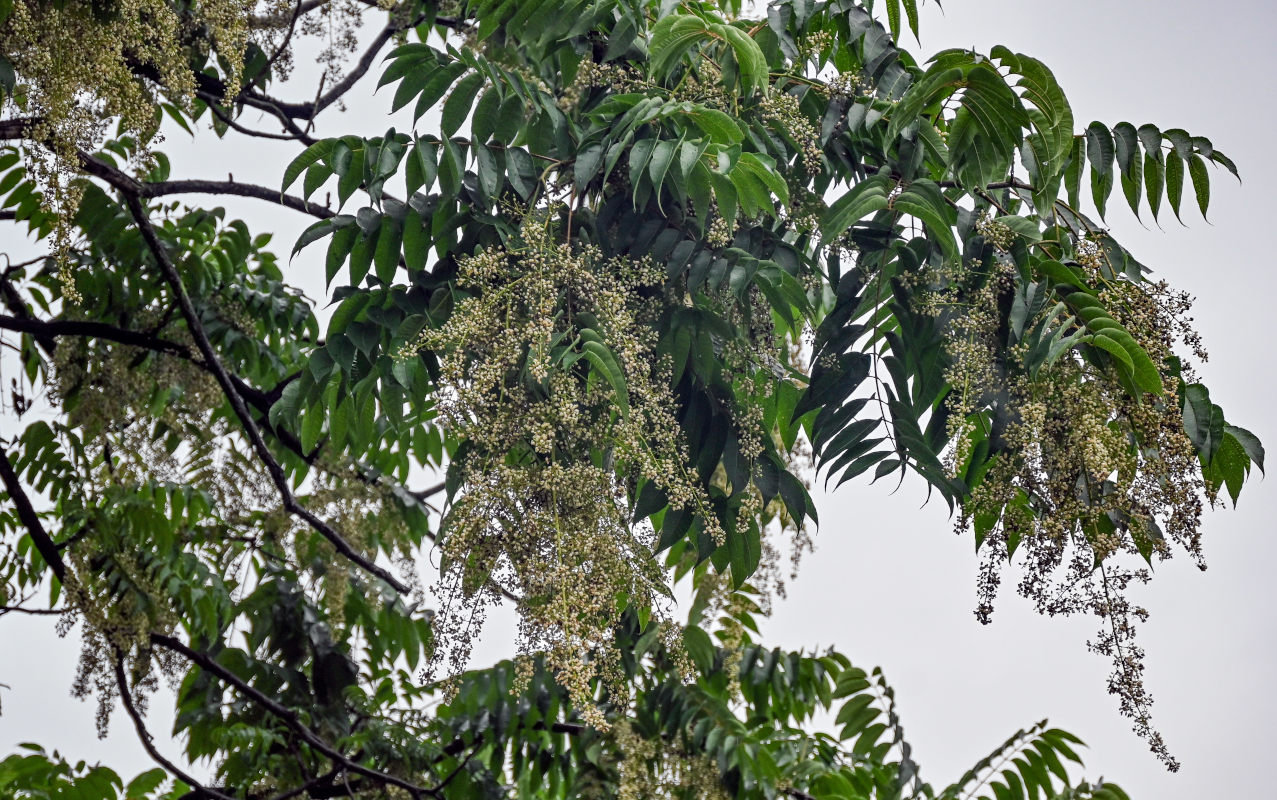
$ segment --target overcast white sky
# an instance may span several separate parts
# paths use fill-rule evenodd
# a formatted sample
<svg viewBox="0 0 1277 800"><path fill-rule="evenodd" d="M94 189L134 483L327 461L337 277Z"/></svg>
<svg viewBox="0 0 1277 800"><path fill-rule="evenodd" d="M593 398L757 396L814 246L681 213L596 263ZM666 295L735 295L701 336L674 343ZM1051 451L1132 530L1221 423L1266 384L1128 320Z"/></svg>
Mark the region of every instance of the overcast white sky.
<svg viewBox="0 0 1277 800"><path fill-rule="evenodd" d="M881 665L895 686L902 718L925 779L940 786L955 778L1013 731L1045 717L1087 740L1088 775L1118 780L1134 798L1270 797L1264 767L1277 740L1277 641L1277 585L1269 578L1277 553L1268 522L1277 504L1272 487L1257 479L1247 486L1238 509L1209 514L1204 548L1211 568L1201 574L1184 557L1164 565L1138 597L1154 616L1142 631L1156 722L1184 769L1168 775L1133 734L1104 689L1109 662L1084 650L1094 620L1042 620L1011 591L1005 591L993 625L982 628L973 617L976 562L970 538L953 536L943 503L921 506L925 495L915 482L898 490L856 482L817 500L823 525L798 581L763 630L766 642L792 648L835 645L861 666ZM1277 161L1262 154L1277 127L1274 108L1277 55L1270 44L1277 8L1262 0L1217 0L1209 5L1178 0L948 0L943 15L933 2L923 8L921 53L962 46L986 52L998 43L1041 59L1052 68L1071 100L1079 129L1091 120L1149 122L1207 136L1240 166L1245 184L1213 170L1212 226L1189 212L1183 229L1166 212L1162 230L1143 228L1116 199L1109 221L1116 236L1160 275L1198 297L1197 323L1214 358L1199 370L1232 421L1251 429L1270 445L1277 441L1268 411L1276 364L1269 330L1276 278L1268 249L1270 189L1277 184ZM0 623L0 695L0 758L19 741L33 741L131 773L150 766L122 715L106 743L93 738L93 707L67 697L78 647L75 634L61 642L47 633L48 621L9 616ZM231 139L211 158L206 135L195 148L180 131L165 146L180 177L236 177L274 186L295 149L260 140ZM353 98L349 113L321 116L320 135L379 134L392 124L406 130L411 120L386 117L390 96ZM224 201L256 231L277 230L276 249L285 254L304 222L263 203ZM316 287L323 253L315 248L295 261L299 283ZM497 624L484 648L493 658L504 652L510 628ZM163 736L172 720L158 697L151 728ZM307 91L301 79L278 92L291 98ZM13 227L3 230L3 250L12 250Z"/></svg>

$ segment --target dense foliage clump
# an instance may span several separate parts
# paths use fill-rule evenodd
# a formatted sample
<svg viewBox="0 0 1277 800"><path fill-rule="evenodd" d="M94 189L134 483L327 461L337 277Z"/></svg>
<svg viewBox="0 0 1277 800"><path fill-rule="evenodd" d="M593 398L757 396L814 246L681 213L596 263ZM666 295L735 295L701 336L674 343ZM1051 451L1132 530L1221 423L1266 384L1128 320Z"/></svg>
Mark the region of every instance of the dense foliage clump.
<svg viewBox="0 0 1277 800"><path fill-rule="evenodd" d="M1042 723L1017 733L953 785L937 791L920 779L885 680L838 655L765 650L753 638L780 580L782 550L804 551L817 518L809 481L921 476L982 554L976 616L987 623L1002 574L1018 561L1021 592L1044 614L1093 613L1102 629L1090 647L1114 660L1109 687L1159 759L1177 766L1151 722L1133 624L1147 615L1124 592L1178 548L1200 562L1202 504L1237 495L1264 449L1215 405L1186 358L1205 359L1185 297L1159 281L1082 208L1084 175L1101 221L1115 185L1133 210L1180 212L1186 182L1205 213L1212 165L1236 169L1207 139L1176 129L1093 122L1078 134L1068 101L1045 64L1007 49L944 51L923 62L900 47L902 24L918 27L915 1L779 0L750 20L739 3L549 0L525 2L45 3L0 4L1 204L46 250L0 275L1 324L24 375L9 394L15 434L0 442L0 611L52 612L84 638L76 695L98 698L101 731L119 702L161 769L130 784L37 750L0 761L0 789L34 797L73 786L106 797L744 797L1125 796L1114 785L1071 777L1075 738ZM208 120L216 133L296 142L280 186L171 178L157 135L163 117L185 128ZM200 193L255 197L315 218L293 247L293 269L324 270L329 314L323 323L270 251L270 236L184 198ZM318 137L316 118L362 79L392 41L379 74L394 125L382 137ZM519 658L465 672L487 610L510 601L520 614ZM144 704L163 676L175 686L178 735L189 769L153 749ZM302 34L323 37L321 80L298 102L277 97ZM386 19L363 54L347 66L364 15ZM815 714L836 710L837 737L817 731ZM693 599L684 619L671 599L680 581Z"/></svg>

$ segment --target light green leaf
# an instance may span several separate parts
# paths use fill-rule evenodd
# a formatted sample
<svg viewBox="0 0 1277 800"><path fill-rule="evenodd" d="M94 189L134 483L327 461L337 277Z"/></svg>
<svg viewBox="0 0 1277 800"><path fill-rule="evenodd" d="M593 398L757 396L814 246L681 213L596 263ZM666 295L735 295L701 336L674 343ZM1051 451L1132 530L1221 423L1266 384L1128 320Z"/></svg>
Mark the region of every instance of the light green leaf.
<svg viewBox="0 0 1277 800"><path fill-rule="evenodd" d="M659 78L668 73L694 42L708 37L709 31L700 19L690 14L671 14L658 20L652 28L649 46L649 57L652 71Z"/></svg>
<svg viewBox="0 0 1277 800"><path fill-rule="evenodd" d="M585 357L591 364L608 382L614 390L622 416L627 415L629 411L629 397L624 375L614 355L595 333L594 336L582 344L582 351ZM585 332L590 329L582 329L582 339L586 338Z"/></svg>
<svg viewBox="0 0 1277 800"><path fill-rule="evenodd" d="M741 82L748 96L755 90L764 90L768 84L768 71L766 59L760 47L749 34L733 25L712 25L712 30L726 38L732 49L739 67Z"/></svg>

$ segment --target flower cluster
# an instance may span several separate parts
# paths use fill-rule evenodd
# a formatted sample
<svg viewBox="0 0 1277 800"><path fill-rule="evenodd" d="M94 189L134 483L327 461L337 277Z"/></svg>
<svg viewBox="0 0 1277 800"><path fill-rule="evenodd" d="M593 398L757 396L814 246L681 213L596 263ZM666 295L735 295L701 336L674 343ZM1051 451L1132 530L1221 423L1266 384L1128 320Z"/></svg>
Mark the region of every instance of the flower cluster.
<svg viewBox="0 0 1277 800"><path fill-rule="evenodd" d="M1104 620L1104 630L1091 647L1113 658L1112 691L1120 696L1123 710L1169 767L1175 763L1148 723L1149 698L1140 679L1140 651L1132 642L1134 622L1145 615L1121 594L1128 583L1148 578L1144 570L1121 571L1114 563L1123 554L1149 560L1169 557L1174 542L1201 564L1200 521L1204 488L1196 454L1184 431L1177 395L1181 375L1172 368L1176 341L1196 342L1185 296L1170 292L1165 285L1132 281L1110 269L1099 244L1083 238L1070 253L1110 313L1162 369L1163 392L1134 395L1105 363L1070 348L1049 361L1030 347L1027 332L1062 325L1059 335L1087 333L1051 299L1022 324L1022 333L1008 330L1000 310L1025 292L1025 279L1005 254L1013 235L1003 222L982 217L976 227L994 252L985 262L950 265L917 278L919 305L932 314L946 339L950 448L946 455L952 476L972 482L957 528L974 528L983 556L978 588L977 618L989 622L1002 571L1013 555L1018 555L1022 574L1017 590L1046 614L1092 613ZM985 465L975 462L977 443L988 447L979 454Z"/></svg>
<svg viewBox="0 0 1277 800"><path fill-rule="evenodd" d="M725 800L729 796L724 789L718 766L707 755L686 753L677 741L666 741L663 736L645 737L635 730L633 723L627 721L616 725L610 733L616 745L619 757L616 764L617 782L615 797L619 800L643 800L654 797L678 797L690 800Z"/></svg>
<svg viewBox="0 0 1277 800"><path fill-rule="evenodd" d="M810 176L821 172L823 151L822 151L819 128L801 111L798 98L787 92L773 90L764 97L760 104L760 110L764 119L775 126L781 133L794 141L797 145L806 170Z"/></svg>
<svg viewBox="0 0 1277 800"><path fill-rule="evenodd" d="M96 150L112 121L142 144L138 158L147 159L146 145L157 135L161 115L154 87L159 85L173 101L186 106L196 93L195 76L186 44L194 39L216 43L223 52L241 54L248 40L248 19L254 3L247 0L211 0L199 4L199 14L182 14L167 0L108 0L102 3L48 3L35 0L18 0L0 31L0 51L9 55L25 89L18 101L34 124L25 132L27 167L42 188L43 207L55 219L54 252L60 261L65 300L79 302L66 261L72 219L80 201L76 181L79 152ZM228 58L227 98L239 93L240 65Z"/></svg>
<svg viewBox="0 0 1277 800"><path fill-rule="evenodd" d="M484 606L505 594L519 597L522 649L540 650L580 708L592 708L591 679L621 692L619 667L608 647L618 615L626 606L660 608L664 588L650 528L631 522L628 496L639 479L659 485L675 508L708 509L708 498L688 469L666 368L654 360L654 318L664 300L658 288L664 276L650 262L604 257L596 248L557 243L544 220L528 218L516 245L489 248L461 262L457 284L468 293L441 328L426 330L404 355L426 347L442 355L439 397L442 420L465 445L450 467L461 489L446 514L440 545L443 557L438 660L448 660L452 671L462 668ZM597 709L590 721L603 724Z"/></svg>

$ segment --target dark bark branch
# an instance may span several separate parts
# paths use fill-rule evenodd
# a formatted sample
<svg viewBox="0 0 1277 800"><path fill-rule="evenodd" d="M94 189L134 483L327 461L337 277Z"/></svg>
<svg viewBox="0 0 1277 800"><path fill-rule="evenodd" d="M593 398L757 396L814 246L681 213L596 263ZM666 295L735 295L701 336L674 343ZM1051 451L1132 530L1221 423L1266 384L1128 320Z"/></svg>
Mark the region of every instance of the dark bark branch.
<svg viewBox="0 0 1277 800"><path fill-rule="evenodd" d="M294 120L312 121L319 113L337 101L357 83L370 69L383 46L397 33L420 24L421 18L409 21L396 21L392 19L375 37L352 70L329 90L319 95L313 102L289 102L276 99L262 93L246 92L243 98L247 103L251 100L267 103L276 111ZM459 21L451 18L441 17L435 20L436 24L456 29L462 25ZM374 6L373 2L366 2L367 5Z"/></svg>
<svg viewBox="0 0 1277 800"><path fill-rule="evenodd" d="M141 182L126 173L81 150L79 157L81 169L88 174L99 178L125 194L141 198L153 198L175 194L194 193L233 195L259 199L271 202L321 218L333 217L335 213L319 205L263 186L234 181L215 181L198 179L156 182Z"/></svg>
<svg viewBox="0 0 1277 800"><path fill-rule="evenodd" d="M17 318L23 320L33 319L32 315L15 287L8 277L0 275L0 302ZM38 345L48 354L52 354L56 343L52 337L42 334L36 334L35 338Z"/></svg>
<svg viewBox="0 0 1277 800"><path fill-rule="evenodd" d="M26 494L6 452L0 447L0 476L10 500L16 508L18 518L27 529L35 547L60 581L64 582L66 577L66 568L56 545L45 529Z"/></svg>
<svg viewBox="0 0 1277 800"><path fill-rule="evenodd" d="M46 609L30 608L22 606L0 606L0 616L10 613L20 613L30 615L52 615L59 616L66 613L69 610L64 608Z"/></svg>
<svg viewBox="0 0 1277 800"><path fill-rule="evenodd" d="M0 139L19 139L26 138L31 128L32 128L42 120L38 117L25 117L5 120L0 120Z"/></svg>
<svg viewBox="0 0 1277 800"><path fill-rule="evenodd" d="M144 198L152 198L176 194L195 193L243 196L268 201L320 218L334 217L334 212L315 203L262 186L235 181L187 180L156 182L142 182L113 166L81 150L78 154L79 166L84 172L100 179L120 190ZM27 138L38 118L0 119L0 139Z"/></svg>
<svg viewBox="0 0 1277 800"><path fill-rule="evenodd" d="M99 322L66 320L41 320L31 317L17 317L0 315L0 330L9 330L33 335L47 353L53 353L56 338L62 336L80 336L101 339L165 354L184 359L216 377L216 373L207 361L191 351L187 345L142 332L125 329ZM257 421L285 447L307 463L314 465L317 453L307 453L292 433L269 426L268 412L285 387L295 376L289 376L267 392L244 382L239 376L228 372L228 376L238 394L262 416ZM422 501L444 490L446 484L442 482L422 490L409 493ZM516 603L520 601L518 597L497 586L508 599Z"/></svg>
<svg viewBox="0 0 1277 800"><path fill-rule="evenodd" d="M381 784L389 784L406 790L418 799L424 794L431 794L429 789L365 766L350 759L330 745L300 721L295 712L254 688L204 653L194 650L175 638L167 635L152 633L149 640L154 644L177 653L227 684L280 720L309 745L348 771L365 776Z"/></svg>
<svg viewBox="0 0 1277 800"><path fill-rule="evenodd" d="M336 768L293 789L282 792L273 796L268 800L288 800L304 793L309 795L314 800L321 797L340 797L344 794L336 794L326 795L322 793L325 788L331 788L329 785L341 771Z"/></svg>
<svg viewBox="0 0 1277 800"><path fill-rule="evenodd" d="M11 317L0 314L0 329L32 334L45 352L51 354L55 346L55 338L61 336L80 336L96 338L162 353L181 358L206 371L213 372L209 364L184 344L142 332L125 329L99 322L68 320L40 320L33 317ZM230 378L239 393L263 414L268 412L289 379L285 379L280 386L267 392L247 384L235 374L229 374Z"/></svg>
<svg viewBox="0 0 1277 800"><path fill-rule="evenodd" d="M289 133L278 134L252 129L238 123L234 118L223 111L215 98L210 101L210 96L199 93L208 105L211 112L230 128L245 135L253 137L287 141L297 141L305 145L310 145L314 141L305 135Z"/></svg>
<svg viewBox="0 0 1277 800"><path fill-rule="evenodd" d="M440 482L435 485L426 488L426 489L409 492L417 499L422 501L443 491L446 487L446 482Z"/></svg>
<svg viewBox="0 0 1277 800"><path fill-rule="evenodd" d="M279 14L269 16L251 16L249 20L250 26L257 28L271 28L289 23L290 18L295 19L331 2L331 0L306 0L306 2L300 3L293 15Z"/></svg>
<svg viewBox="0 0 1277 800"><path fill-rule="evenodd" d="M232 195L266 200L322 219L333 217L336 213L320 205L292 195L283 194L277 190L258 185L234 181L218 181L190 179L150 183L138 183L140 197L151 198L186 193Z"/></svg>
<svg viewBox="0 0 1277 800"><path fill-rule="evenodd" d="M193 797L202 800L209 797L213 800L236 800L235 798L215 789L203 786L200 782L171 762L156 750L152 737L134 703L124 670L122 656L117 652L114 667L117 684L122 702L127 713L133 722L139 739L143 747L154 761L170 773L190 786L194 788Z"/></svg>
<svg viewBox="0 0 1277 800"><path fill-rule="evenodd" d="M34 318L20 318L0 315L0 329L31 334L39 339L50 339L60 336L76 336L91 337L172 355L194 362L199 366L205 366L186 345L141 332L120 328L104 323L90 321L58 320L45 321Z"/></svg>
<svg viewBox="0 0 1277 800"><path fill-rule="evenodd" d="M184 288L181 278L151 223L139 199L132 195L126 195L126 202L181 310L198 349L229 401L245 432L254 451L267 470L287 512L301 519L330 542L339 553L368 572L384 581L401 594L407 594L410 589L386 570L359 553L334 529L299 503L293 493L283 469L267 446L255 421L237 387L223 366L204 331L197 312Z"/></svg>

